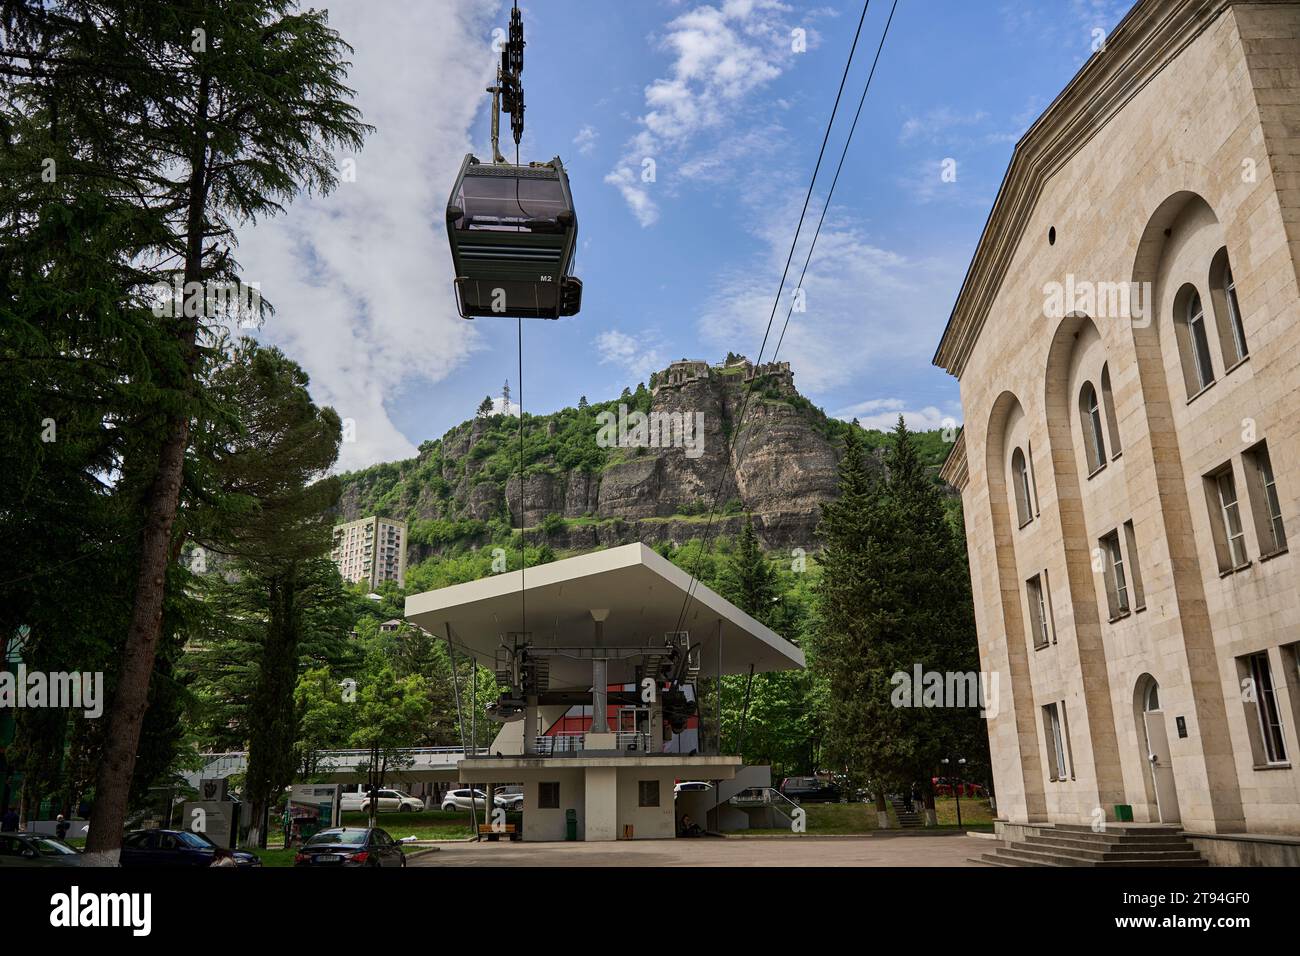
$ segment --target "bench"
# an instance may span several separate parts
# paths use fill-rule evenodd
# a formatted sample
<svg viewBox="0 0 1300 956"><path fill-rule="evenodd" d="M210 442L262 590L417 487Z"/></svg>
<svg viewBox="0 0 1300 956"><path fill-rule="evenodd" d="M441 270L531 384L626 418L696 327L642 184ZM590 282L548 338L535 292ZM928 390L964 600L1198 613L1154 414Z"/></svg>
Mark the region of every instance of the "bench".
<svg viewBox="0 0 1300 956"><path fill-rule="evenodd" d="M512 841L517 841L521 839L521 835L515 824L505 824L499 827L489 824L478 824L478 834L481 836L487 836L489 842L497 842L500 835L504 834L509 836Z"/></svg>

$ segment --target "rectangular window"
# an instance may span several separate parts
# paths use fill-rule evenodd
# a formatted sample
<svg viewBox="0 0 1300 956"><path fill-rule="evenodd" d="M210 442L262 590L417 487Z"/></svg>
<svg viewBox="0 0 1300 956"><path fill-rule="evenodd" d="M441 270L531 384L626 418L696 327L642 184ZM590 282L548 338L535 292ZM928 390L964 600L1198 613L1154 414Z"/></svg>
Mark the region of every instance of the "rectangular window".
<svg viewBox="0 0 1300 956"><path fill-rule="evenodd" d="M1049 780L1060 781L1067 779L1067 761L1064 735L1057 704L1043 705L1043 722L1049 762Z"/></svg>
<svg viewBox="0 0 1300 956"><path fill-rule="evenodd" d="M1070 746L1070 739L1068 713L1064 699L1059 703L1064 742L1064 747L1066 754L1068 763L1069 775L1071 780L1075 779L1075 772L1073 762L1072 748Z"/></svg>
<svg viewBox="0 0 1300 956"><path fill-rule="evenodd" d="M1287 541L1279 495L1266 442L1261 442L1245 454L1244 459L1252 514L1256 527L1260 550L1263 555L1272 555L1287 549Z"/></svg>
<svg viewBox="0 0 1300 956"><path fill-rule="evenodd" d="M650 807L660 807L660 785L658 780L639 780L638 785L638 806L643 808Z"/></svg>
<svg viewBox="0 0 1300 956"><path fill-rule="evenodd" d="M1112 621L1129 613L1130 607L1129 589L1124 566L1124 558L1120 543L1118 531L1113 531L1099 540L1103 573L1106 587L1109 615Z"/></svg>
<svg viewBox="0 0 1300 956"><path fill-rule="evenodd" d="M1245 703L1248 711L1254 710L1258 728L1259 744L1256 750L1256 761L1271 765L1284 764L1287 759L1279 708L1267 652L1258 652L1245 658L1249 679L1244 688Z"/></svg>
<svg viewBox="0 0 1300 956"><path fill-rule="evenodd" d="M1048 609L1045 583L1046 571L1042 574L1034 576L1026 582L1033 645L1036 649L1047 646L1053 635L1050 613Z"/></svg>
<svg viewBox="0 0 1300 956"><path fill-rule="evenodd" d="M1230 561L1230 569L1239 567L1247 563L1247 556L1244 532L1241 521L1239 505L1233 472L1230 467L1215 476L1215 481L1222 523L1227 544L1227 554Z"/></svg>
<svg viewBox="0 0 1300 956"><path fill-rule="evenodd" d="M1140 569L1139 557L1133 520L1124 522L1125 539L1124 543L1127 551L1129 567L1132 579L1132 586L1135 610L1140 611L1145 609L1146 605Z"/></svg>
<svg viewBox="0 0 1300 956"><path fill-rule="evenodd" d="M538 787L538 809L559 809L560 803L560 796L559 792L560 786L558 782L539 782Z"/></svg>

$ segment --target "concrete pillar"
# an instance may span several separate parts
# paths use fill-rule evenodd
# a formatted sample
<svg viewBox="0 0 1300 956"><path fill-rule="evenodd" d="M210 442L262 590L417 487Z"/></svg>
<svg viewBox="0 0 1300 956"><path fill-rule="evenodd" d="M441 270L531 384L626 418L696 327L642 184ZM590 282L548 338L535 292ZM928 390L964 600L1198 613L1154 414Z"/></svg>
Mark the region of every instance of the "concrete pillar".
<svg viewBox="0 0 1300 956"><path fill-rule="evenodd" d="M617 781L618 769L614 767L590 767L585 769L585 841L613 841L618 839L617 816Z"/></svg>
<svg viewBox="0 0 1300 956"><path fill-rule="evenodd" d="M523 754L528 755L536 753L536 738L539 732L538 727L538 696L528 696L525 700L524 716L522 733L523 737Z"/></svg>
<svg viewBox="0 0 1300 956"><path fill-rule="evenodd" d="M605 734L610 732L607 719L608 679L608 667L606 658L594 657L592 664L593 710L590 734ZM603 625L608 615L608 609L592 609L590 612L594 621L594 645L598 650L604 646Z"/></svg>
<svg viewBox="0 0 1300 956"><path fill-rule="evenodd" d="M607 715L608 703L608 693L607 660L603 658L595 658L592 663L593 711L590 732L596 734L608 733L609 729Z"/></svg>

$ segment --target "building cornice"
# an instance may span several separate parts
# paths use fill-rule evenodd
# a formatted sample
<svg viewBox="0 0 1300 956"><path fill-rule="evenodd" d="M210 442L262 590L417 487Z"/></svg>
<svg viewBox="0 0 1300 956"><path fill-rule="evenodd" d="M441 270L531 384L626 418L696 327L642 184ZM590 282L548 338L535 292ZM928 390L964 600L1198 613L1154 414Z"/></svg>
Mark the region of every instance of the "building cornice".
<svg viewBox="0 0 1300 956"><path fill-rule="evenodd" d="M958 435L950 452L940 469L940 477L951 486L961 492L965 490L969 480L969 472L966 448L963 429Z"/></svg>
<svg viewBox="0 0 1300 956"><path fill-rule="evenodd" d="M1234 3L1295 3L1299 0L1140 0L1106 39L1105 49L1094 54L1017 144L932 363L960 378L1047 180L1075 156L1122 108Z"/></svg>

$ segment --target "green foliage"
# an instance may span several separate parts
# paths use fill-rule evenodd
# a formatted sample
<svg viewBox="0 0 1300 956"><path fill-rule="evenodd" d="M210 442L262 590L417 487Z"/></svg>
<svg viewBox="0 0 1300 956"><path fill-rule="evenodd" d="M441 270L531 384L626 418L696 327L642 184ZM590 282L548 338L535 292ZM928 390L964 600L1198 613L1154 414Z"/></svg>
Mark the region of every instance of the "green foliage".
<svg viewBox="0 0 1300 956"><path fill-rule="evenodd" d="M862 441L856 429L847 433L838 500L825 506L818 531L824 543L814 645L818 666L826 681L826 743L828 762L857 783L868 783L877 790L903 789L920 780L926 788L940 758L959 752L975 765L984 760L988 750L982 722L975 708L894 706L895 673L913 674L915 666L942 673L978 671L979 665L962 543L954 537L939 496L913 438L900 420L885 456L883 477L868 469Z"/></svg>

